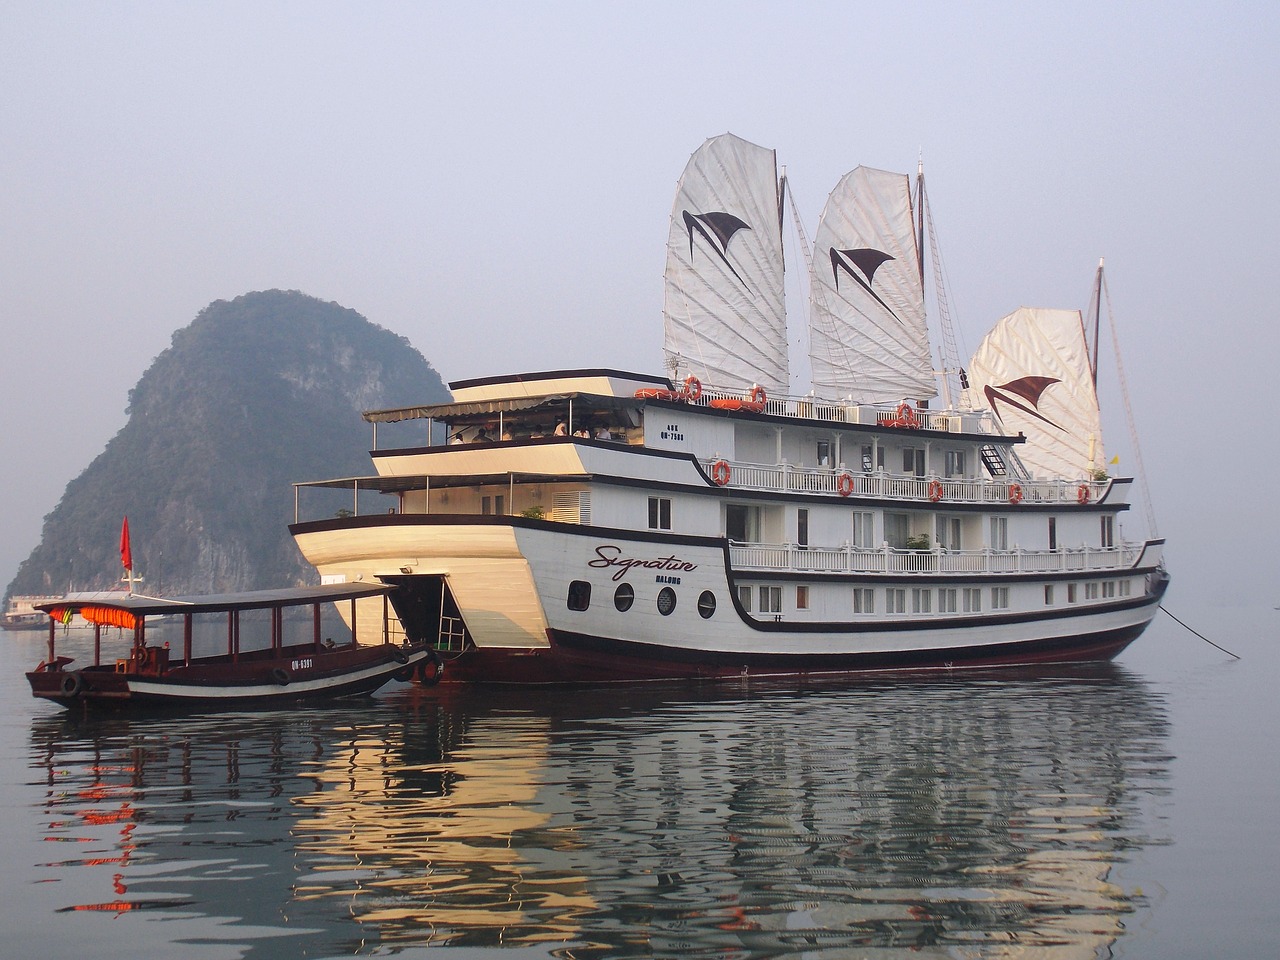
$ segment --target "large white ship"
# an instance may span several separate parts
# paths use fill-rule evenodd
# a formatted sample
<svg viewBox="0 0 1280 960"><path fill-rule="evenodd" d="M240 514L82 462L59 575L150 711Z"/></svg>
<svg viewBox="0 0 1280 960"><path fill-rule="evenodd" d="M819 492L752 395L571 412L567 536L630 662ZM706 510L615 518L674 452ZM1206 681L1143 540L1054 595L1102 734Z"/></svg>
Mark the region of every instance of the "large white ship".
<svg viewBox="0 0 1280 960"><path fill-rule="evenodd" d="M292 535L326 582L381 581L400 586L391 599L409 640L427 640L439 653L445 680L532 683L969 668L1113 658L1151 622L1167 583L1159 539L1126 540L1120 525L1134 483L1106 475L1087 332L1078 311L1020 310L1001 321L975 356L964 392L939 406L926 328L916 213L907 176L858 168L841 181L824 211L811 264L810 393L791 396L782 279L781 188L772 152L728 135L710 140L693 156L678 189L669 238L665 316L668 377L610 370L567 370L452 382L452 403L366 413L373 426L375 476L299 484L297 503L305 506L308 487L350 487L356 509L326 520L296 516ZM379 449L377 425L413 419L448 425L446 444ZM360 490L393 496L392 509L360 513Z"/></svg>

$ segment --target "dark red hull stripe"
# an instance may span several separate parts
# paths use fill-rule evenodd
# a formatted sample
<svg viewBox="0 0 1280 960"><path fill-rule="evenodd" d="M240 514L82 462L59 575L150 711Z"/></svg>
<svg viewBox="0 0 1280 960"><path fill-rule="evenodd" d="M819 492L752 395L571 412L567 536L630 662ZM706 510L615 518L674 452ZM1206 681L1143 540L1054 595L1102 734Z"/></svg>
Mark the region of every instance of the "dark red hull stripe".
<svg viewBox="0 0 1280 960"><path fill-rule="evenodd" d="M873 672L1016 666L1033 664L1111 660L1143 632L1148 622L1080 636L986 645L972 645L933 650L831 654L746 654L686 650L560 631L551 631L552 648L519 652L476 649L446 663L444 680L457 682L562 683L710 678L749 675L863 674Z"/></svg>

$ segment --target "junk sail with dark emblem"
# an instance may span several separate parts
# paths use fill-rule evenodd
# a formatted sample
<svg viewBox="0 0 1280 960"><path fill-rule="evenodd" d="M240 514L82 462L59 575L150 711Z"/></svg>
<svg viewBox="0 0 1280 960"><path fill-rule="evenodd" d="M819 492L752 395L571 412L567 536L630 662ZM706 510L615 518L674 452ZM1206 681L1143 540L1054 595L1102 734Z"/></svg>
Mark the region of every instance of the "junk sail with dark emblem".
<svg viewBox="0 0 1280 960"><path fill-rule="evenodd" d="M671 220L665 276L664 317L664 356L668 372L677 382L692 374L708 385L737 389L757 384L770 393L787 393L789 385L779 190L775 152L726 133L708 140L692 155L678 185Z"/></svg>
<svg viewBox="0 0 1280 960"><path fill-rule="evenodd" d="M989 410L1007 435L1025 434L1027 441L1017 454L1032 476L1085 479L1106 462L1102 445L1099 405L1080 311L1022 307L998 321L976 352L968 368L969 386L968 401L974 409Z"/></svg>
<svg viewBox="0 0 1280 960"><path fill-rule="evenodd" d="M844 176L828 198L815 238L810 281L810 349L814 390L818 396L868 402L922 401L938 395L932 369L909 176L860 166Z"/></svg>

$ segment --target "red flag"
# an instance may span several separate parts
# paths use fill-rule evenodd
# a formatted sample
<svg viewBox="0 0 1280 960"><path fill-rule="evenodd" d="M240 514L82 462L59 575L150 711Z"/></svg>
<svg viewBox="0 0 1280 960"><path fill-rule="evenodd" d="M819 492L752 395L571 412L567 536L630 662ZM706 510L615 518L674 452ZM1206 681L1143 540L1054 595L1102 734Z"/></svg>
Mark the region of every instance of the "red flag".
<svg viewBox="0 0 1280 960"><path fill-rule="evenodd" d="M127 515L124 517L120 539L120 546L121 560L124 568L132 572L133 564Z"/></svg>

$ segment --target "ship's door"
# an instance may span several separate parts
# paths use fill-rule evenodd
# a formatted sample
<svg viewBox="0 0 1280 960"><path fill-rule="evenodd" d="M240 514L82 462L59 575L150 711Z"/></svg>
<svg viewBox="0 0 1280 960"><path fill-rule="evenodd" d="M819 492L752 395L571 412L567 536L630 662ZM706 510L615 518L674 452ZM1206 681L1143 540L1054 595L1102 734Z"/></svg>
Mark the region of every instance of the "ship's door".
<svg viewBox="0 0 1280 960"><path fill-rule="evenodd" d="M399 588L389 596L391 603L403 625L408 639L412 642L424 641L440 652L459 652L473 645L457 604L448 585L447 578L439 573L426 575L382 576L381 580Z"/></svg>

